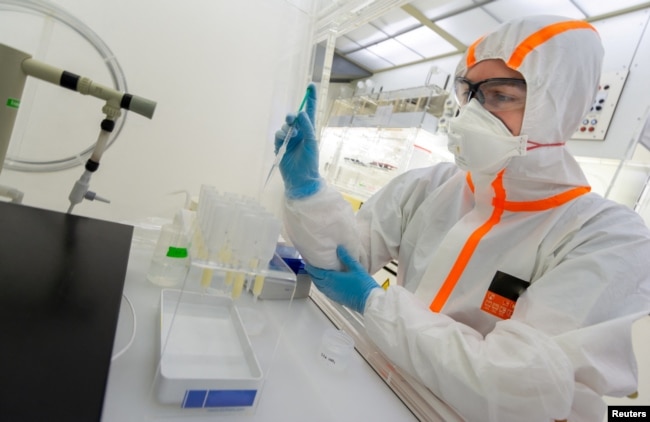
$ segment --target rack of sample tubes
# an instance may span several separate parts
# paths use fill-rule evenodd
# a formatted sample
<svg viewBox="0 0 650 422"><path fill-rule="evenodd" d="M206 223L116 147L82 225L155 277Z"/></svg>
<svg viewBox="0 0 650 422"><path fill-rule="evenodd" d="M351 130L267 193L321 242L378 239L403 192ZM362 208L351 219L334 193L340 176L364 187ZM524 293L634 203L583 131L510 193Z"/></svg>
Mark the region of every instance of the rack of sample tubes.
<svg viewBox="0 0 650 422"><path fill-rule="evenodd" d="M185 279L180 288L160 290L160 359L151 390L151 418L205 416L205 412L221 411L250 413L255 411L262 389L264 377L268 373L284 321L288 318L297 278L287 263L276 253L281 227L280 220L253 199L229 193L221 193L211 186L203 185L201 189L192 224L189 252L190 262ZM276 287L281 285L290 290L283 300L267 300L260 294L266 285Z"/></svg>
<svg viewBox="0 0 650 422"><path fill-rule="evenodd" d="M194 266L201 267L200 289L224 293L229 292L233 299L238 299L244 290L249 290L256 299L261 292L266 278L293 278L294 275L286 265L282 265L282 260L274 256L281 229L281 224L278 218L253 199L229 193L219 193L214 187L204 185L201 189L197 211L191 249L192 262Z"/></svg>

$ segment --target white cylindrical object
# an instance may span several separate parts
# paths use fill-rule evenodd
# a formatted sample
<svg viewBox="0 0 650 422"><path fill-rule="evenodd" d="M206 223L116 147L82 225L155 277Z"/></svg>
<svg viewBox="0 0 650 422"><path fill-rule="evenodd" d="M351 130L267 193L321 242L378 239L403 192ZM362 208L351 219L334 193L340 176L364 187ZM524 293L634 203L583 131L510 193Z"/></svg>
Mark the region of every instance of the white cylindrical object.
<svg viewBox="0 0 650 422"><path fill-rule="evenodd" d="M67 76L72 78L71 80L76 82L76 87L63 82L62 77L64 70L32 58L28 57L22 61L21 66L24 73L35 78L42 80L74 90L84 95L88 95L111 102L115 105L132 111L151 119L156 107L156 102L144 98L121 92L112 88L95 82L88 78L73 74L69 72L65 72Z"/></svg>
<svg viewBox="0 0 650 422"><path fill-rule="evenodd" d="M50 65L31 58L23 60L21 64L22 69L25 74L36 78L45 81L52 83L56 85L60 85L61 77L63 70Z"/></svg>
<svg viewBox="0 0 650 422"><path fill-rule="evenodd" d="M72 208L83 200L86 193L89 189L89 184L92 173L85 169L80 177L75 183L70 193L68 198Z"/></svg>
<svg viewBox="0 0 650 422"><path fill-rule="evenodd" d="M88 95L108 101L112 101L119 105L124 94L114 89L94 82L90 78L74 75L77 86L66 86L66 88L72 89L84 95ZM22 61L22 69L28 75L47 82L57 85L62 85L62 77L64 70L35 59L30 58Z"/></svg>
<svg viewBox="0 0 650 422"><path fill-rule="evenodd" d="M0 100L2 104L0 104L0 171L2 170L17 115L27 76L22 70L21 63L32 56L0 43Z"/></svg>

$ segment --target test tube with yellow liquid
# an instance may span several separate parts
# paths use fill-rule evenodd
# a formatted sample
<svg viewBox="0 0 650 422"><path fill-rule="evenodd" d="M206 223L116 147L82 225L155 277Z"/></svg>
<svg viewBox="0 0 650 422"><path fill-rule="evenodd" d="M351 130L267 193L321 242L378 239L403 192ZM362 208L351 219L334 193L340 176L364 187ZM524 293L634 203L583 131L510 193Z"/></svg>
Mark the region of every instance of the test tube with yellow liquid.
<svg viewBox="0 0 650 422"><path fill-rule="evenodd" d="M263 219L260 218L260 213L258 209L253 208L245 210L238 215L234 228L235 235L232 240L233 265L235 268L231 297L236 300L241 294L244 288L247 274L251 269L249 264L254 252L254 245L259 234L263 227Z"/></svg>
<svg viewBox="0 0 650 422"><path fill-rule="evenodd" d="M262 290L265 278L264 272L274 253L280 233L281 223L277 218L252 199L225 193L221 195L212 187L202 185L197 214L197 222L195 236L198 257L207 263L201 274L200 285L203 290L209 289L212 285L214 271L217 268L224 273L223 283L233 299L240 297L246 287L246 279L250 276L249 288L257 299Z"/></svg>
<svg viewBox="0 0 650 422"><path fill-rule="evenodd" d="M266 213L260 220L263 220L263 227L254 245L253 257L250 264L259 272L255 275L253 282L252 291L256 301L261 293L264 285L265 276L259 273L260 266L268 265L272 258L275 252L281 229L281 222L270 213Z"/></svg>

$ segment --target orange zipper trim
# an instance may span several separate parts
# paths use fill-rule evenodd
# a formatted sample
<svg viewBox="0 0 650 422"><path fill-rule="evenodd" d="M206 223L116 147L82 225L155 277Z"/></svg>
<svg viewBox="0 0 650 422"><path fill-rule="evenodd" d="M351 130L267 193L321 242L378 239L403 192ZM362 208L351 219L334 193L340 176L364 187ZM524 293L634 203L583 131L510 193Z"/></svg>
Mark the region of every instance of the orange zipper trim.
<svg viewBox="0 0 650 422"><path fill-rule="evenodd" d="M432 312L440 312L451 295L481 239L499 222L504 211L519 212L543 211L562 205L592 190L587 186L577 187L554 196L540 200L518 202L505 200L506 194L503 184L503 174L505 170L501 170L492 184L495 194L493 201L493 212L487 221L473 232L466 241L448 275L429 307ZM474 192L474 187L468 171L467 179L470 189Z"/></svg>
<svg viewBox="0 0 650 422"><path fill-rule="evenodd" d="M431 311L436 312L440 311L453 291L465 268L481 239L499 222L504 210L502 207L495 207L489 219L471 234L458 256L446 279L429 307ZM493 182L492 186L495 192L495 200L505 203L505 192L502 179L505 170L501 170Z"/></svg>

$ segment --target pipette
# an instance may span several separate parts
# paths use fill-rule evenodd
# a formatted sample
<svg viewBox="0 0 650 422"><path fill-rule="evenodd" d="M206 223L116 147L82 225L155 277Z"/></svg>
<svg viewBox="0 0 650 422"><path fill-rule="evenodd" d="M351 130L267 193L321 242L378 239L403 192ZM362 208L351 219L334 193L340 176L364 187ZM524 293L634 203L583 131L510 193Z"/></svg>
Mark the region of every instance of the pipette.
<svg viewBox="0 0 650 422"><path fill-rule="evenodd" d="M267 176L264 187L265 188L282 159L286 151L288 143L294 131L294 126L296 123L295 119L294 122L290 125L286 135L282 143L278 149L274 162ZM309 86L306 91L297 113L298 114L302 111L306 103L309 93Z"/></svg>

